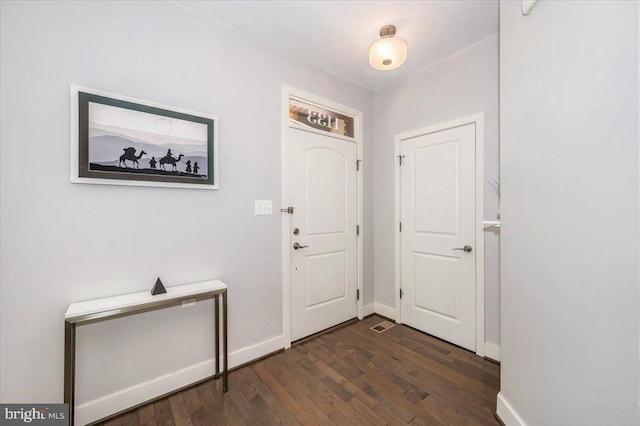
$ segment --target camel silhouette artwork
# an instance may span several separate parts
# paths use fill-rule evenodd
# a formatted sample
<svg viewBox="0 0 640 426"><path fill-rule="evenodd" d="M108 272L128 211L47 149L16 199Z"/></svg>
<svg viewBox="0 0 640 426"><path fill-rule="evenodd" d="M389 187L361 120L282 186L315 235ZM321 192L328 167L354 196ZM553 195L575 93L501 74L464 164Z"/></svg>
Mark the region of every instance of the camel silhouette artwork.
<svg viewBox="0 0 640 426"><path fill-rule="evenodd" d="M160 167L161 169L166 171L165 166L165 164L171 164L172 166L172 171L177 171L177 162L179 162L184 155L180 153L177 159L170 155L163 157L159 160Z"/></svg>
<svg viewBox="0 0 640 426"><path fill-rule="evenodd" d="M125 169L127 167L126 160L132 161L132 167L139 168L139 164L138 160L147 152L143 151L142 150L138 156L135 155L136 149L132 147L128 147L123 149L124 153L120 156L119 160L119 168L124 164Z"/></svg>

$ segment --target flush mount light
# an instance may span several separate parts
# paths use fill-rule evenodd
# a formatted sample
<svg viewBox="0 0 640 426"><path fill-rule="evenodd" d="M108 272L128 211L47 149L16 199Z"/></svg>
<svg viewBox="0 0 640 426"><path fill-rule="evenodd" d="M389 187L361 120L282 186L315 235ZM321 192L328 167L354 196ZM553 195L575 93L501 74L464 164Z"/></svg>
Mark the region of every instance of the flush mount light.
<svg viewBox="0 0 640 426"><path fill-rule="evenodd" d="M406 61L408 45L407 41L400 37L396 36L396 27L393 25L385 25L380 30L380 38L371 44L369 50L369 62L372 67L379 70L392 70L401 66Z"/></svg>

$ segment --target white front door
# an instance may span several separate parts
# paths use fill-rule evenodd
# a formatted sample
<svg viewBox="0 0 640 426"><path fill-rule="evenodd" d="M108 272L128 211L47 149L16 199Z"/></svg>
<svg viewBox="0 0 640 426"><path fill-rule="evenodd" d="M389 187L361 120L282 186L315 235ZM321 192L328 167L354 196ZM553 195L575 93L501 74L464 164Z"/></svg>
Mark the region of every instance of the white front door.
<svg viewBox="0 0 640 426"><path fill-rule="evenodd" d="M400 213L402 229L400 233L401 265L400 277L402 294L401 301L401 316L402 322L428 333L474 351L476 347L475 328L476 283L475 228L476 208L475 204L476 154L475 123L461 126L400 141L400 152L402 163L400 170Z"/></svg>
<svg viewBox="0 0 640 426"><path fill-rule="evenodd" d="M357 316L357 241L356 230L357 206L356 143L316 133L290 128L290 155L289 159L291 204L294 209L291 219L290 235L291 295L291 339L296 340L351 319Z"/></svg>

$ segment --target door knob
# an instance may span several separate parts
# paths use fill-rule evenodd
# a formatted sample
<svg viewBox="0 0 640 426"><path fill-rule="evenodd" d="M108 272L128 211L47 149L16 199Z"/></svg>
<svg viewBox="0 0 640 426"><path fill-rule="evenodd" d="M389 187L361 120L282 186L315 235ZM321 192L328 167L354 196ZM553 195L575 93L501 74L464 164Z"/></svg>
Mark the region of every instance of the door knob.
<svg viewBox="0 0 640 426"><path fill-rule="evenodd" d="M468 253L471 252L472 252L472 247L470 245L466 245L462 248L454 248L451 250L460 250Z"/></svg>
<svg viewBox="0 0 640 426"><path fill-rule="evenodd" d="M307 245L301 245L297 242L296 241L293 245L293 248L296 250L308 247Z"/></svg>

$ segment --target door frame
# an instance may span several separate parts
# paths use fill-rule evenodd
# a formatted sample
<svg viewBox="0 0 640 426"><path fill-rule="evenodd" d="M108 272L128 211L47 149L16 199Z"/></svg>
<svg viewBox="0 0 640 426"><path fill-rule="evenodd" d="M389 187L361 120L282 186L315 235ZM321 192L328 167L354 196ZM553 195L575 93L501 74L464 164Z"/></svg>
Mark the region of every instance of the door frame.
<svg viewBox="0 0 640 426"><path fill-rule="evenodd" d="M360 227L360 231L356 238L357 254L357 288L361 294L357 306L357 316L360 321L363 317L363 302L364 298L363 285L363 238L364 234L363 217L363 171L365 166L363 159L363 141L362 112L310 93L288 86L282 85L281 118L282 161L281 165L282 181L282 208L290 207L289 174L289 160L290 144L289 131L290 127L326 136L326 132L300 126L289 120L289 98L291 97L350 116L354 118L354 138L342 137L338 135L329 135L332 137L343 140L349 143L356 143L356 155L360 165L356 178L356 186L357 198L356 202L357 216L357 222ZM291 348L291 300L290 249L292 242L290 230L291 219L289 214L282 214L281 230L282 236L282 280L283 314L282 318L284 349Z"/></svg>
<svg viewBox="0 0 640 426"><path fill-rule="evenodd" d="M400 178L400 167L398 159L400 152L400 145L402 141L470 124L475 124L475 141L476 145L475 160L476 173L475 196L476 213L475 218L475 257L476 263L475 286L476 313L475 352L477 356L484 356L484 342L485 338L484 317L485 306L484 301L484 232L483 228L484 210L484 112L472 115L412 131L395 135L394 151L395 209L395 301L396 323L402 323L402 318L400 294L401 284L401 254L399 225L401 217L400 200L401 183Z"/></svg>

